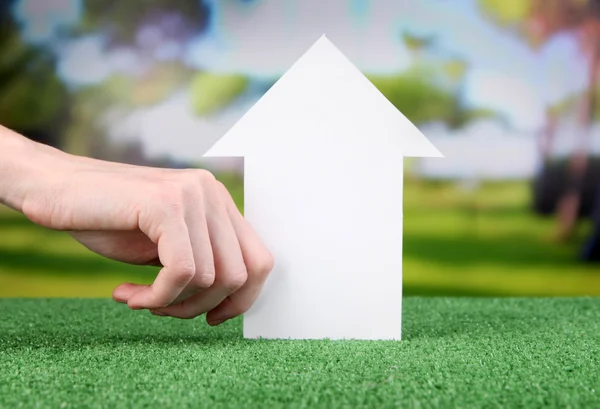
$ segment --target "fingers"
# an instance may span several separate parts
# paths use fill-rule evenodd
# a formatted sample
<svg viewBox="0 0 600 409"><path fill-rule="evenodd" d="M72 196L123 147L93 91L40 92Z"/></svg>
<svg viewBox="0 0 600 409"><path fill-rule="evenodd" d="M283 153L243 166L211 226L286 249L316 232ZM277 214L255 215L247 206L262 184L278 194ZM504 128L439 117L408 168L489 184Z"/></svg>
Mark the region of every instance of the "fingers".
<svg viewBox="0 0 600 409"><path fill-rule="evenodd" d="M240 213L226 188L214 178L205 177L198 183L186 177L186 181L175 197L171 193L166 195L159 209L167 209L166 217L158 220L151 210L141 218L146 222L140 222L140 228L158 247L161 270L153 284L149 286L126 283L114 289L113 297L117 302L127 303L131 309L150 309L153 313L180 318L193 318L206 313L209 324L216 325L246 312L256 300L273 265L273 259L255 232ZM164 201L170 201L168 205L164 206Z"/></svg>
<svg viewBox="0 0 600 409"><path fill-rule="evenodd" d="M115 288L112 294L112 298L116 301L120 303L124 303L126 304L133 294L143 288L148 287L147 285L142 285L130 283L123 283Z"/></svg>
<svg viewBox="0 0 600 409"><path fill-rule="evenodd" d="M195 274L192 282L195 284L196 290L209 288L215 282L216 270L210 234L203 205L198 203L198 206L192 206L186 210L186 221L188 225L190 240L192 246L195 265Z"/></svg>
<svg viewBox="0 0 600 409"><path fill-rule="evenodd" d="M175 300L194 277L196 271L194 255L188 229L183 217L169 217L165 222L159 225L156 241L158 246L158 252L161 263L164 267L162 268L151 286L143 287L131 295L127 302L129 307L133 309L140 309L145 308L152 309L159 308L169 305ZM148 231L150 238L154 240L152 233Z"/></svg>
<svg viewBox="0 0 600 409"><path fill-rule="evenodd" d="M193 249L195 268L195 274L189 284L173 302L172 304L176 304L194 295L200 291L207 289L214 283L216 275L216 270L210 236L203 203L199 203L186 209L185 219L188 226L190 240Z"/></svg>
<svg viewBox="0 0 600 409"><path fill-rule="evenodd" d="M234 293L245 284L248 276L244 260L236 232L232 224L226 207L224 206L222 192L219 190L206 201L207 209L206 220L212 246L215 266L217 273L213 285L195 296L178 304L159 309L156 312L180 318L192 318L211 310L222 302L230 295Z"/></svg>
<svg viewBox="0 0 600 409"><path fill-rule="evenodd" d="M228 278L217 279L213 287L179 304L155 311L161 315L167 315L179 318L193 318L208 311L207 320L210 325L217 325L227 320L238 316L246 312L253 304L257 298L274 264L273 258L252 228L240 213L225 188L221 184L219 193L223 198L226 212L236 236L247 275L246 281L238 290L234 291L240 284L231 281L229 287L225 284ZM214 308L215 300L222 299L224 294L229 294ZM217 277L226 272L221 270L219 265L217 269Z"/></svg>
<svg viewBox="0 0 600 409"><path fill-rule="evenodd" d="M236 292L227 298L214 309L207 314L207 320L210 325L217 325L225 321L245 313L255 302L268 276L272 270L274 265L274 261L272 256L249 223L241 215L231 197L227 195L226 205L228 213L237 236L248 273L248 278L245 284Z"/></svg>
<svg viewBox="0 0 600 409"><path fill-rule="evenodd" d="M193 252L195 269L195 274L188 284L174 300L170 304L176 304L211 286L215 278L215 267L214 262L208 229L204 213L201 209L192 208L188 210L185 219L188 226L190 241L193 248ZM125 303L137 292L150 286L128 283L124 283L113 290L113 299L118 302Z"/></svg>

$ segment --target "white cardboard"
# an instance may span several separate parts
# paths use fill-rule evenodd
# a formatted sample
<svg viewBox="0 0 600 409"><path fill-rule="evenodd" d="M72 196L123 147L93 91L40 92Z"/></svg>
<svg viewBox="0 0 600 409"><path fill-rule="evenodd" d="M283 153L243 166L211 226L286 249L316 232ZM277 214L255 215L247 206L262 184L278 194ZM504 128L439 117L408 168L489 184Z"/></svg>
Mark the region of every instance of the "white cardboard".
<svg viewBox="0 0 600 409"><path fill-rule="evenodd" d="M402 115L324 35L307 51L225 136L215 143L204 156L243 156L245 165L245 216L274 255L275 267L257 301L244 317L244 334L245 338L400 340L401 335L402 288L403 156L442 157L440 153L410 121Z"/></svg>

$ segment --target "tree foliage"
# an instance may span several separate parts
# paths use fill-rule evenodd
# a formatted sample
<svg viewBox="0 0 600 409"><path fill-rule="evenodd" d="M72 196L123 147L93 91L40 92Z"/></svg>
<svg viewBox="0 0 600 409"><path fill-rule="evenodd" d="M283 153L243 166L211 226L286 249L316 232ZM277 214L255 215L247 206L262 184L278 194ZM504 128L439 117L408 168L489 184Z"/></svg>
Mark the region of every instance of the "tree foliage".
<svg viewBox="0 0 600 409"><path fill-rule="evenodd" d="M479 9L494 22L502 27L510 29L522 36L532 47L539 47L555 34L561 31L579 28L593 19L597 19L600 11L600 2L595 0L478 0Z"/></svg>
<svg viewBox="0 0 600 409"><path fill-rule="evenodd" d="M479 0L479 5L481 9L485 14L493 19L499 25L507 27L518 27L529 15L532 9L535 0L505 0L501 1L495 0Z"/></svg>
<svg viewBox="0 0 600 409"><path fill-rule="evenodd" d="M486 110L469 109L462 105L459 93L455 90L440 86L433 81L431 76L422 71L410 71L400 75L384 77L370 76L369 78L378 90L413 123L421 124L433 121L445 122L451 128L460 128L472 120L484 117L493 117L496 113Z"/></svg>
<svg viewBox="0 0 600 409"><path fill-rule="evenodd" d="M249 81L247 77L240 75L229 75L204 72L200 72L195 75L191 83L190 90L192 97L192 102L193 110L197 115L202 116L208 115L225 107L244 92L247 88Z"/></svg>
<svg viewBox="0 0 600 409"><path fill-rule="evenodd" d="M50 127L61 113L66 95L66 89L55 73L55 57L45 49L25 43L20 37L18 28L9 11L12 2L0 3L0 48L1 52L0 65L0 123L19 131L25 132L39 128Z"/></svg>

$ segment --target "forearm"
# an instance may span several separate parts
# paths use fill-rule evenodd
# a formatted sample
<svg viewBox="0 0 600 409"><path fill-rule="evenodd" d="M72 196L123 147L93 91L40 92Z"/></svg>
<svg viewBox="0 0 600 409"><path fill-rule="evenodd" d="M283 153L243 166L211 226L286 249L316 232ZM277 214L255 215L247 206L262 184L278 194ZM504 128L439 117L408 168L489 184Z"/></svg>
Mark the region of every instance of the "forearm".
<svg viewBox="0 0 600 409"><path fill-rule="evenodd" d="M50 147L34 142L11 130L0 125L0 202L16 210L21 211L27 196L43 185L49 173L55 171L56 167L60 167L60 152Z"/></svg>
<svg viewBox="0 0 600 409"><path fill-rule="evenodd" d="M37 202L42 197L48 198L73 172L79 172L91 170L100 170L104 172L119 172L126 170L155 171L160 173L161 169L149 169L144 167L101 160L68 154L55 148L32 141L13 131L0 125L0 204L4 204L16 210L23 212L23 206L26 200Z"/></svg>

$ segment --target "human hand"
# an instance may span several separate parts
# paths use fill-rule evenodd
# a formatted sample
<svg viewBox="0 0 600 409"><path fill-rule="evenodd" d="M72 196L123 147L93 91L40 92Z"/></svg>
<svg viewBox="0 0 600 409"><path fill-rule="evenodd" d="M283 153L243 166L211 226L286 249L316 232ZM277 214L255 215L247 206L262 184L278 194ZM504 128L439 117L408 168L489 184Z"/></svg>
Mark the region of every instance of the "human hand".
<svg viewBox="0 0 600 409"><path fill-rule="evenodd" d="M137 265L156 265L162 267L152 285L122 284L113 291L113 298L133 309L149 309L155 314L183 318L193 318L206 313L209 324L216 325L246 312L255 301L273 265L272 256L240 213L225 187L209 172L202 170L172 170L124 165L72 156L59 152L44 152L45 161L51 156L52 163L45 166L46 171L38 174L36 182L27 181L28 188L22 195L20 210L33 222L52 229L66 231L90 250L112 259Z"/></svg>

